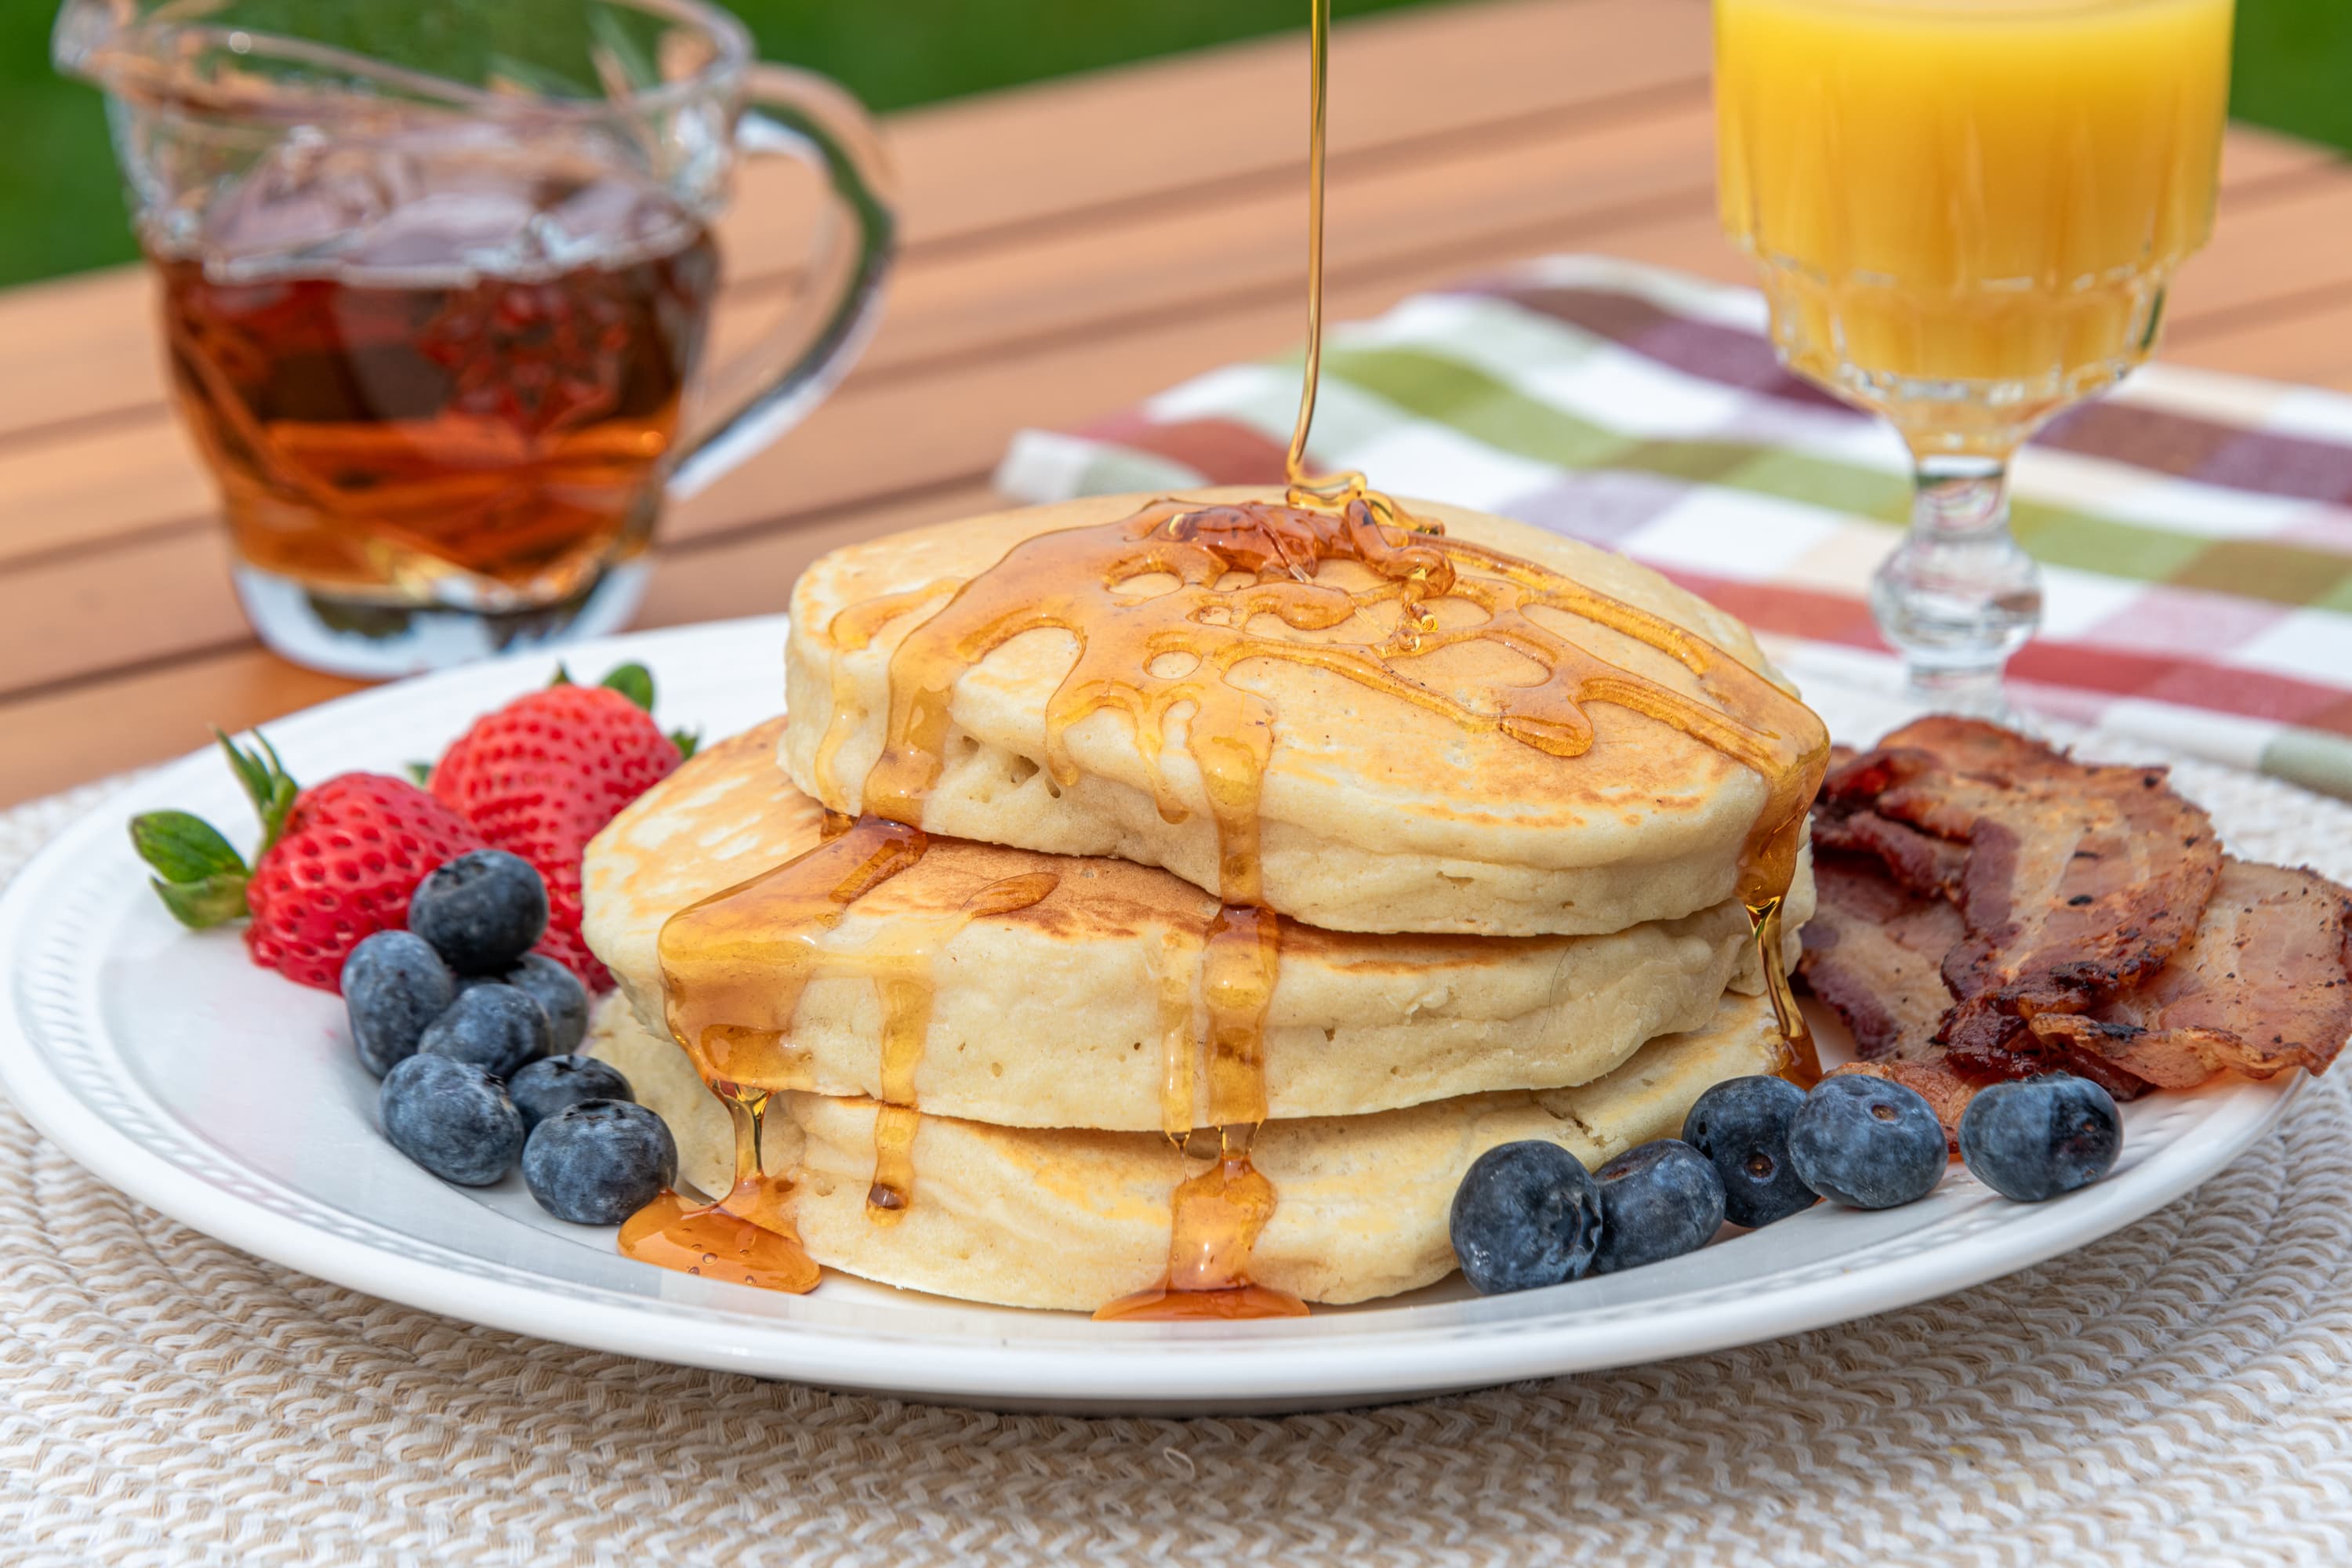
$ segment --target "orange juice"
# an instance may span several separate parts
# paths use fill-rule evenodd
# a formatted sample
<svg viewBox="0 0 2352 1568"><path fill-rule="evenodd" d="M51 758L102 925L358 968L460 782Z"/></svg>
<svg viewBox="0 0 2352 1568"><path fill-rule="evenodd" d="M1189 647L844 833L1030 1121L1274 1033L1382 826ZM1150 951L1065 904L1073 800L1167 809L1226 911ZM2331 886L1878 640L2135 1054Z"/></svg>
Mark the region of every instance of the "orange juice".
<svg viewBox="0 0 2352 1568"><path fill-rule="evenodd" d="M1720 205L1726 230L1763 265L1780 344L1798 370L1894 418L1915 440L1945 449L1999 450L2056 409L2127 371L2151 348L2169 274L2210 233L2228 86L2233 0L1716 0Z"/></svg>

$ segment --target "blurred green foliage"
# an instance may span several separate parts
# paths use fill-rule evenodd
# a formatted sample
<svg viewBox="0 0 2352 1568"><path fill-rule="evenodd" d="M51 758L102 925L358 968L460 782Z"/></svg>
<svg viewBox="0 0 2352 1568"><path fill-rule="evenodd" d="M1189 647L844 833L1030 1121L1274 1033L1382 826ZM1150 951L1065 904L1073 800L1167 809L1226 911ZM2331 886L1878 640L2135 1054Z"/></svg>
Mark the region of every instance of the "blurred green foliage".
<svg viewBox="0 0 2352 1568"><path fill-rule="evenodd" d="M2352 152L2352 4L2345 0L2238 0L2238 26L2233 74L2232 111L2241 118Z"/></svg>
<svg viewBox="0 0 2352 1568"><path fill-rule="evenodd" d="M888 110L1296 26L1304 9L1296 0L734 0L768 57L809 66L837 77L877 109ZM97 93L55 77L47 63L52 0L0 0L0 145L10 150L0 161L0 285L111 263L133 255ZM2352 148L2352 0L2241 0L2233 109L2242 118ZM1355 15L1433 0L1334 0L1335 15Z"/></svg>

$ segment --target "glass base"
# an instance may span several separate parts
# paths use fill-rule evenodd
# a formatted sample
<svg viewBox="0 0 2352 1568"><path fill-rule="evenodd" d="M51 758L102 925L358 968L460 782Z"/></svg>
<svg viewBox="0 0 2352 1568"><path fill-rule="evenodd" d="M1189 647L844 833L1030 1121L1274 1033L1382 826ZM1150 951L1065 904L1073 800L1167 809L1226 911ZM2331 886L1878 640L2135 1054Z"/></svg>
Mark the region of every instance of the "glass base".
<svg viewBox="0 0 2352 1568"><path fill-rule="evenodd" d="M2014 729L2024 728L2006 699L2001 665L1966 669L1913 667L1908 667L1904 695L1924 713L1955 715L1983 720Z"/></svg>
<svg viewBox="0 0 2352 1568"><path fill-rule="evenodd" d="M413 606L337 595L248 565L238 565L232 575L247 616L265 645L291 661L331 674L375 679L412 675L507 654L546 649L621 630L643 599L651 567L643 558L611 567L588 587L561 602L537 609L488 613L464 609Z"/></svg>

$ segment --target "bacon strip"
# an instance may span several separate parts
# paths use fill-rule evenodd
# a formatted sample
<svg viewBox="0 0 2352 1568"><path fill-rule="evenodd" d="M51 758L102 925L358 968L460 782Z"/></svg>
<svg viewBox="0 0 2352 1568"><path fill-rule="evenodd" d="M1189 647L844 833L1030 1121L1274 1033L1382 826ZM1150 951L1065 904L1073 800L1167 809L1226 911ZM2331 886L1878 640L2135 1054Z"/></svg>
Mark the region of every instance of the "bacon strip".
<svg viewBox="0 0 2352 1568"><path fill-rule="evenodd" d="M1799 973L1814 994L1832 1007L1847 1024L1864 1059L1917 1053L1931 1044L1952 1001L1941 979L1941 959L1966 933L1958 910L1943 896L1920 897L1897 883L1878 862L1850 854L1816 853L1817 910L1802 930Z"/></svg>
<svg viewBox="0 0 2352 1568"><path fill-rule="evenodd" d="M1874 857L1904 889L1921 897L1944 898L1958 889L1968 858L1967 847L1941 839L1867 809L1816 817L1812 837L1816 849Z"/></svg>
<svg viewBox="0 0 2352 1568"><path fill-rule="evenodd" d="M1954 1006L1942 970L1946 954L1968 934L1958 909L1948 897L1912 892L1877 858L1831 852L1816 856L1817 910L1803 930L1799 973L1815 995L1837 1012L1853 1036L1861 1059L1835 1070L1884 1077L1913 1088L1929 1101L1950 1136L1976 1090L1990 1080L2063 1068L2094 1078L2119 1100L2136 1099L2150 1086L2101 1055L2081 1053L2069 1041L2028 1039L2025 1050L2008 1054L1993 1071L1959 1062L1937 1037Z"/></svg>
<svg viewBox="0 0 2352 1568"><path fill-rule="evenodd" d="M2205 814L2170 791L2163 769L2088 766L1995 726L1941 717L1906 727L1869 752L1839 761L1825 782L1813 825L1822 910L1807 931L1801 975L1852 1027L1864 1059L1841 1069L1901 1080L1926 1095L1949 1131L1979 1086L2049 1070L2077 1071L2127 1100L2156 1087L2189 1088L2229 1069L2264 1078L2296 1066L2325 1071L2352 1035L2352 894L2314 873L2224 859Z"/></svg>
<svg viewBox="0 0 2352 1568"><path fill-rule="evenodd" d="M2352 895L2313 871L2248 863L2229 858L2190 939L2145 986L2109 1000L2085 1016L2046 1015L2031 1020L2036 1037L2096 1054L2161 1088L2192 1087L2226 1069L2266 1079L2294 1066L2324 1072L2352 1034Z"/></svg>
<svg viewBox="0 0 2352 1568"><path fill-rule="evenodd" d="M1921 890L1937 882L1953 891L1967 933L1944 957L1942 977L1958 1002L1937 1032L1964 1074L1976 1078L2011 1077L2060 1065L2050 1058L2078 1054L2033 1032L2029 1022L2048 1014L2082 1014L2152 977L2189 936L2219 874L2221 853L2207 815L2167 787L2164 769L2081 764L2040 743L1982 721L1935 716L1899 730L1826 781L1831 813L1846 820L1832 838L1874 850L1905 885ZM1956 878L1948 857L1868 823L1872 816L1946 845L1966 847Z"/></svg>

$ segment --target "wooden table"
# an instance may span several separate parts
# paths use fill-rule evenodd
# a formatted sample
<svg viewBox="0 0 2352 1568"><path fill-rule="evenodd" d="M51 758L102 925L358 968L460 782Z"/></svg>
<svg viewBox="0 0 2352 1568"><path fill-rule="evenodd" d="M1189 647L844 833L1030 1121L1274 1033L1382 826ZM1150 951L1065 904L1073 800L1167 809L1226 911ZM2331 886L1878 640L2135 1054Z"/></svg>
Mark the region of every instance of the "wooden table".
<svg viewBox="0 0 2352 1568"><path fill-rule="evenodd" d="M808 424L669 517L643 625L775 611L805 563L845 540L985 510L992 469L1016 427L1071 426L1219 363L1280 351L1301 334L1305 57L1297 35L904 114L891 124L908 237L885 327L861 366ZM207 722L241 728L352 689L266 654L247 631L230 589L214 500L165 400L147 278L132 268L0 294L0 804L37 795L202 744ZM1388 16L1342 28L1334 43L1329 249L1335 315L1364 316L1414 289L1545 250L1598 250L1742 281L1713 218L1706 6L1699 0L1492 0ZM2352 388L2352 171L2332 153L2244 129L2228 142L2218 237L2179 280L2165 355L2179 363ZM790 286L803 204L784 185L748 183L725 231L732 278L720 337L748 332Z"/></svg>

